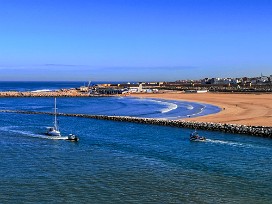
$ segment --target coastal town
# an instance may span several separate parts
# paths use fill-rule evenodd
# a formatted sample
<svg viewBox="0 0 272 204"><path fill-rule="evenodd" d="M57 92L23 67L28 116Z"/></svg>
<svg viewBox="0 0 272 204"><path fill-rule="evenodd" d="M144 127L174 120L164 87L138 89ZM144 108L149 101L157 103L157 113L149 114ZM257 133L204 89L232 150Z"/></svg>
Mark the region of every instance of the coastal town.
<svg viewBox="0 0 272 204"><path fill-rule="evenodd" d="M194 122L210 122L218 124L233 124L250 126L271 127L271 111L272 75L269 77L263 76L251 78L244 77L242 78L216 78L197 80L179 80L172 82L144 82L110 83L94 83L90 82L83 86L68 88L64 88L53 90L46 89L42 90L26 91L15 91L9 90L0 92L0 97L87 97L111 97L116 96L127 97L150 98L155 98L167 100L172 100L191 101L216 105L222 109L219 113L200 117L189 117L184 120Z"/></svg>
<svg viewBox="0 0 272 204"><path fill-rule="evenodd" d="M71 95L74 95L74 91L76 90L80 96L88 95L92 96L99 95L115 95L121 94L125 95L133 93L161 93L171 91L180 91L186 93L196 93L217 92L272 92L272 75L268 76L263 76L262 73L260 77L256 77L248 78L250 77L234 78L206 78L198 80L179 80L172 82L161 81L159 82L138 82L116 83L92 84L89 81L88 86L82 86L75 89L71 89ZM67 93L67 90L63 90L63 91Z"/></svg>
<svg viewBox="0 0 272 204"><path fill-rule="evenodd" d="M15 91L11 90L5 91L0 92L0 97L71 97L82 97L97 96L120 95L126 95L144 93L163 93L168 92L191 93L223 92L232 93L248 93L263 92L267 93L272 92L272 75L268 76L263 76L261 73L261 76L249 78L250 77L234 78L206 78L198 80L179 80L172 82L138 82L116 83L91 83L91 81L86 85L78 87L74 87L65 89L51 90L23 91Z"/></svg>

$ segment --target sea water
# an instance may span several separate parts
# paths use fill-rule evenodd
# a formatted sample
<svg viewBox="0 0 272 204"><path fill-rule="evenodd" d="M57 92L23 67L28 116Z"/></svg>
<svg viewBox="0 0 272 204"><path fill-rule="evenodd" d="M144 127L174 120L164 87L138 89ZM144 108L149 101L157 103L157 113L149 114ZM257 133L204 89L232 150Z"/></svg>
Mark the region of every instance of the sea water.
<svg viewBox="0 0 272 204"><path fill-rule="evenodd" d="M216 113L220 111L219 107L208 104L194 103L195 102L178 101L158 99L149 99L129 97L82 97L76 98L58 98L57 101L58 111L64 113L78 113L102 115L111 115L130 116L152 118L181 119L182 118L194 117ZM54 106L54 100L50 98L3 98L0 101L0 109L7 110L20 110L43 111L50 112Z"/></svg>
<svg viewBox="0 0 272 204"><path fill-rule="evenodd" d="M10 113L0 113L0 156L1 160L0 171L0 203L7 203L161 203L271 203L272 167L271 157L272 143L271 139L254 137L247 135L228 134L219 132L199 131L199 133L207 138L207 142L190 142L188 139L191 129L167 127L121 122L69 117L58 117L61 131L65 136L72 132L80 137L79 143L49 139L44 135L45 127L52 125L53 117L49 115L30 115ZM119 98L61 98L57 99L59 112L77 112L95 114L106 114L165 117L168 113L169 118L187 114L171 114L172 111L188 109L178 108L182 104L172 101L154 102L155 99ZM54 98L0 98L0 109L10 109L44 111L52 111L54 103ZM184 108L192 106L191 110L196 109L195 104L185 104ZM164 103L176 104L177 106Z"/></svg>
<svg viewBox="0 0 272 204"><path fill-rule="evenodd" d="M117 84L123 82L113 82L93 81L95 82L89 81L91 82L85 81L42 81L44 82L38 81L29 81L31 82L25 81L0 81L0 91L52 91L61 89L78 88L81 86L87 86L90 82L90 85L101 84L108 83L112 83Z"/></svg>

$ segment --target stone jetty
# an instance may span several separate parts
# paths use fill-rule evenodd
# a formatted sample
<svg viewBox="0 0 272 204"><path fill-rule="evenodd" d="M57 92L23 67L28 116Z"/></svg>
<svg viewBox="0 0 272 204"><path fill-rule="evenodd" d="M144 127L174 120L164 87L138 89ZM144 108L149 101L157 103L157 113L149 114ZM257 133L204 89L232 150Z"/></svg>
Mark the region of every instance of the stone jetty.
<svg viewBox="0 0 272 204"><path fill-rule="evenodd" d="M8 91L0 92L0 97L84 97L97 96L101 96L99 95L90 95L89 93L85 92L81 92L75 89L60 89L62 90L50 91L40 91L42 92L36 91L27 91L23 92L15 91Z"/></svg>
<svg viewBox="0 0 272 204"><path fill-rule="evenodd" d="M61 113L57 113L57 115L61 116L78 117L108 120L126 122L130 122L146 124L177 127L197 129L215 131L227 132L228 133L244 134L256 136L272 138L272 127L262 126L251 126L232 124L215 123L209 122L198 122L179 120L156 119L152 118L128 117L130 116L115 116L97 115L83 114ZM5 113L33 114L43 114L52 115L55 113L49 112L37 112L33 111L11 110L0 110L0 112Z"/></svg>

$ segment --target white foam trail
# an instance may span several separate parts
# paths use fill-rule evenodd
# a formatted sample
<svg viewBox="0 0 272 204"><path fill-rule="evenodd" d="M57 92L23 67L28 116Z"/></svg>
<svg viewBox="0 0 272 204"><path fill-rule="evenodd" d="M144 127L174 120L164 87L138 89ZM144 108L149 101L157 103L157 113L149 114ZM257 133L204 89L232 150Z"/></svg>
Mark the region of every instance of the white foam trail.
<svg viewBox="0 0 272 204"><path fill-rule="evenodd" d="M167 105L168 107L161 110L160 111L161 113L165 113L169 112L178 108L178 105L174 103L164 101L154 100L156 99L151 99L139 98L138 100L155 102L159 104Z"/></svg>
<svg viewBox="0 0 272 204"><path fill-rule="evenodd" d="M199 112L189 115L187 115L188 117L191 116L197 115L203 112L206 107L207 106L205 106L201 108Z"/></svg>
<svg viewBox="0 0 272 204"><path fill-rule="evenodd" d="M46 136L46 139L59 140L67 140L68 138L68 136L63 136L59 137L53 136L49 137L51 136Z"/></svg>
<svg viewBox="0 0 272 204"><path fill-rule="evenodd" d="M195 108L191 105L188 105L187 108L189 110L191 110Z"/></svg>
<svg viewBox="0 0 272 204"><path fill-rule="evenodd" d="M243 146L244 144L236 142L232 142L228 141L218 140L206 139L207 143L208 142L219 144L224 144L234 146Z"/></svg>
<svg viewBox="0 0 272 204"><path fill-rule="evenodd" d="M168 105L168 108L163 109L162 108L161 113L165 113L169 112L178 108L178 105L177 105L173 103L161 102L164 103L166 105Z"/></svg>
<svg viewBox="0 0 272 204"><path fill-rule="evenodd" d="M3 131L8 131L12 128L16 128L20 126L3 126L5 127L0 127L0 130Z"/></svg>
<svg viewBox="0 0 272 204"><path fill-rule="evenodd" d="M207 142L209 142L217 144L229 145L232 146L237 147L252 148L259 148L264 149L262 148L268 149L265 147L259 146L248 144L247 144L236 142L225 141L219 140L206 139Z"/></svg>
<svg viewBox="0 0 272 204"><path fill-rule="evenodd" d="M156 100L151 100L160 104L167 105L168 107L161 110L160 109L161 113L165 113L169 112L178 108L178 105L174 103L167 102Z"/></svg>
<svg viewBox="0 0 272 204"><path fill-rule="evenodd" d="M58 140L67 140L68 138L68 136L60 136L62 137L54 136L49 136L37 134L33 134L32 132L27 131L11 130L9 131L11 132L18 133L29 136L37 138L47 139Z"/></svg>
<svg viewBox="0 0 272 204"><path fill-rule="evenodd" d="M46 89L42 89L40 90L30 91L34 93L41 92L49 92L54 90Z"/></svg>
<svg viewBox="0 0 272 204"><path fill-rule="evenodd" d="M236 147L248 148L261 149L271 150L271 147L261 146L252 144L248 144L236 142L225 141L219 140L206 139L206 142L214 143L217 144L228 145Z"/></svg>

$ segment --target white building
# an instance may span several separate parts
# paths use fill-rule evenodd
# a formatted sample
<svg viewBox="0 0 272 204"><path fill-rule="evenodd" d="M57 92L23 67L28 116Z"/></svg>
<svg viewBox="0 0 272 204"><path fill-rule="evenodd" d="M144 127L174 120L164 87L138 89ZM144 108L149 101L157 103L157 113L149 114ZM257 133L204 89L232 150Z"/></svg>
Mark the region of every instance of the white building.
<svg viewBox="0 0 272 204"><path fill-rule="evenodd" d="M141 84L140 82L138 87L129 87L129 92L134 93L138 93L143 91L142 82Z"/></svg>

